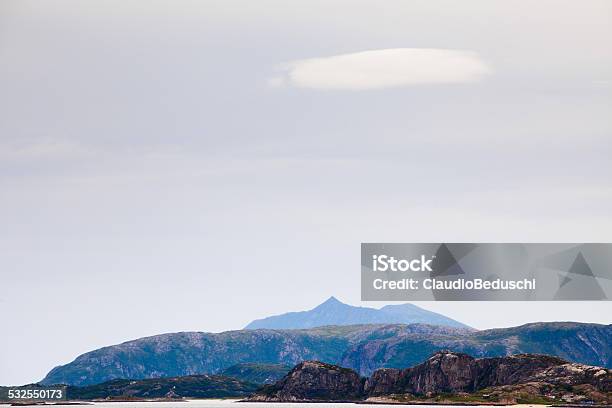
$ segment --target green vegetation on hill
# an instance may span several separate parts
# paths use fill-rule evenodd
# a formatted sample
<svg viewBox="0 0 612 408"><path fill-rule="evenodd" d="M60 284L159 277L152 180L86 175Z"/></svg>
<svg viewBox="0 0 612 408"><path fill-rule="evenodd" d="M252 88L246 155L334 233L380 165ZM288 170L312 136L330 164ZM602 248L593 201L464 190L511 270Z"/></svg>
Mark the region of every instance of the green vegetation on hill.
<svg viewBox="0 0 612 408"><path fill-rule="evenodd" d="M162 378L135 380L118 379L99 384L80 387L76 386L68 386L67 391L68 398L74 400L85 400L115 398L119 399L176 398L218 398L241 397L247 396L259 388L259 385L220 375L195 375L170 378Z"/></svg>

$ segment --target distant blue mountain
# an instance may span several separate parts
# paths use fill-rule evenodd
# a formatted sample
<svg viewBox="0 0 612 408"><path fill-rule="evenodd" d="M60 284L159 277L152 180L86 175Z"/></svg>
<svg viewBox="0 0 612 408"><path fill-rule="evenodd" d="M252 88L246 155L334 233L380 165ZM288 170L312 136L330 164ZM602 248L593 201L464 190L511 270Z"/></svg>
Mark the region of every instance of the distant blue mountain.
<svg viewBox="0 0 612 408"><path fill-rule="evenodd" d="M412 304L387 305L380 309L352 306L341 302L333 296L323 303L311 310L299 312L292 312L256 320L247 325L244 329L302 329L332 325L381 324L402 324L421 323L433 325L462 328L468 328L469 326L440 314L423 309Z"/></svg>

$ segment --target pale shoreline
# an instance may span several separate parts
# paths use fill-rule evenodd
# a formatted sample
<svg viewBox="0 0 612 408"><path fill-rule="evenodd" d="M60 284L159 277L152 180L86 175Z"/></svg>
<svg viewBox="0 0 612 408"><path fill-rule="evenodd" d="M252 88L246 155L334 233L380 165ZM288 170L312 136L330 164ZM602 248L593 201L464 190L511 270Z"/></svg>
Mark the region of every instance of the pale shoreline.
<svg viewBox="0 0 612 408"><path fill-rule="evenodd" d="M565 407L569 408L580 407L592 407L596 408L607 407L606 405L587 405L565 404L514 404L492 403L487 404L448 402L422 402L380 401L303 401L281 402L264 402L246 401L239 399L230 398L226 399L216 398L208 398L192 399L175 399L177 400L165 399L135 400L99 400L95 401L71 400L58 402L34 403L18 403L0 402L0 406L64 406L87 405L99 405L108 403L117 404L136 403L140 404L145 403L154 403L159 404L181 402L185 403L194 402L215 402L231 404L232 403L246 403L254 405L265 404L315 404L319 405L326 404L337 404L374 405L378 406L385 405L412 406L459 406L478 407L503 406L520 408L537 407Z"/></svg>

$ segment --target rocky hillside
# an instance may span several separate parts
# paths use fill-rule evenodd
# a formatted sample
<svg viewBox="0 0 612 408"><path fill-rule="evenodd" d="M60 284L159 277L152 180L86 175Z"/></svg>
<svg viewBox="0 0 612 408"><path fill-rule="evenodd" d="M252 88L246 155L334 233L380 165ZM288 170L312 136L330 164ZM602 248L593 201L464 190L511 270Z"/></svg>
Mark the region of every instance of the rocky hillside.
<svg viewBox="0 0 612 408"><path fill-rule="evenodd" d="M544 354L560 357L569 361L612 368L612 325L604 325L562 322L553 323L533 323L517 327L477 331L463 335L431 335L420 333L400 334L371 342L362 342L351 347L344 355L339 365L352 368L364 375L368 375L378 368L387 367L397 368L413 366L424 361L435 352L441 350L450 350L464 353L477 357L486 357L503 356L524 353Z"/></svg>
<svg viewBox="0 0 612 408"><path fill-rule="evenodd" d="M83 400L115 398L120 399L181 398L217 398L242 397L251 394L261 386L259 385L220 375L197 375L169 378L136 380L114 380L100 384L80 387L71 385L67 389L67 398L74 400Z"/></svg>
<svg viewBox="0 0 612 408"><path fill-rule="evenodd" d="M570 361L597 366L612 367L612 325L572 323L536 323L513 328L478 331L420 324L406 325L375 325L337 326L300 330L244 330L219 333L188 332L167 334L144 338L96 350L79 356L71 363L54 368L43 380L43 384L91 385L119 378L137 379L205 374L217 374L234 365L246 363L283 364L293 366L304 360L316 360L351 368L361 375L370 375L374 370L384 367L395 368L410 367L422 362L437 350L449 350L466 353L476 357L503 356L521 353L536 353L554 355Z"/></svg>
<svg viewBox="0 0 612 408"><path fill-rule="evenodd" d="M410 303L385 306L379 309L353 306L341 302L333 296L323 303L308 311L292 312L256 320L247 325L244 329L300 329L334 325L377 324L408 324L419 323L452 327L468 328L467 325L440 314L423 309Z"/></svg>
<svg viewBox="0 0 612 408"><path fill-rule="evenodd" d="M494 394L503 395L507 398L516 397L522 393L535 395L545 398L570 401L588 400L601 402L610 400L612 389L612 371L604 368L571 363L559 358L544 355L524 354L505 357L476 359L466 354L442 351L435 354L425 362L414 367L402 370L394 369L383 369L375 371L365 384L364 393L371 397L408 394L415 396L428 397L443 394L475 393L486 390L488 395Z"/></svg>
<svg viewBox="0 0 612 408"><path fill-rule="evenodd" d="M355 371L337 366L315 361L306 361L299 364L293 369L281 380L275 384L266 386L248 400L261 402L274 401L351 401L361 399L363 395L363 381Z"/></svg>
<svg viewBox="0 0 612 408"><path fill-rule="evenodd" d="M364 381L352 370L317 362L305 362L298 365L284 378L274 385L265 387L248 399L252 401L285 402L292 401L353 401L366 399L373 402L422 401L443 402L550 403L558 402L565 403L612 404L612 370L568 362L560 358L542 355L524 354L504 357L476 359L466 354L440 350L423 363L407 369L381 369L374 372L371 377Z"/></svg>

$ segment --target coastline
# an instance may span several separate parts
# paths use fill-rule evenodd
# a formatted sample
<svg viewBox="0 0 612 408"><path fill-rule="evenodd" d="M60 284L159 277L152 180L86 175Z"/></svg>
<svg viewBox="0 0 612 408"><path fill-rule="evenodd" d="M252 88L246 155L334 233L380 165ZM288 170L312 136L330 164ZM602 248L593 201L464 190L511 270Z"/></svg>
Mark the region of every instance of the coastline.
<svg viewBox="0 0 612 408"><path fill-rule="evenodd" d="M451 402L446 403L442 402L433 402L429 403L425 402L379 401L341 401L335 400L331 401L297 401L285 402L255 401L232 399L207 398L203 399L190 399L178 400L158 399L136 400L113 400L79 401L45 402L19 403L0 402L0 406L20 406L24 407L31 406L69 406L92 405L111 403L157 403L180 402L219 401L230 403L271 404L344 404L367 405L397 405L436 406L500 406L523 407L552 407L553 405L533 404L514 404L488 403L479 404ZM582 408L586 407L599 408L605 407L600 405L554 405L559 408Z"/></svg>
<svg viewBox="0 0 612 408"><path fill-rule="evenodd" d="M457 406L474 407L503 406L521 408L534 407L569 408L607 408L611 405L583 404L515 404L487 402L480 402L434 401L403 401L382 399L357 401L351 400L326 400L279 401L258 401L229 398L190 398L188 399L135 399L97 400L85 401L77 400L50 402L12 403L1 401L0 406L62 406L95 405L109 403L153 403L184 402L186 403L203 401L210 402L217 401L230 404L235 403L266 404L343 404L368 405L429 406Z"/></svg>

